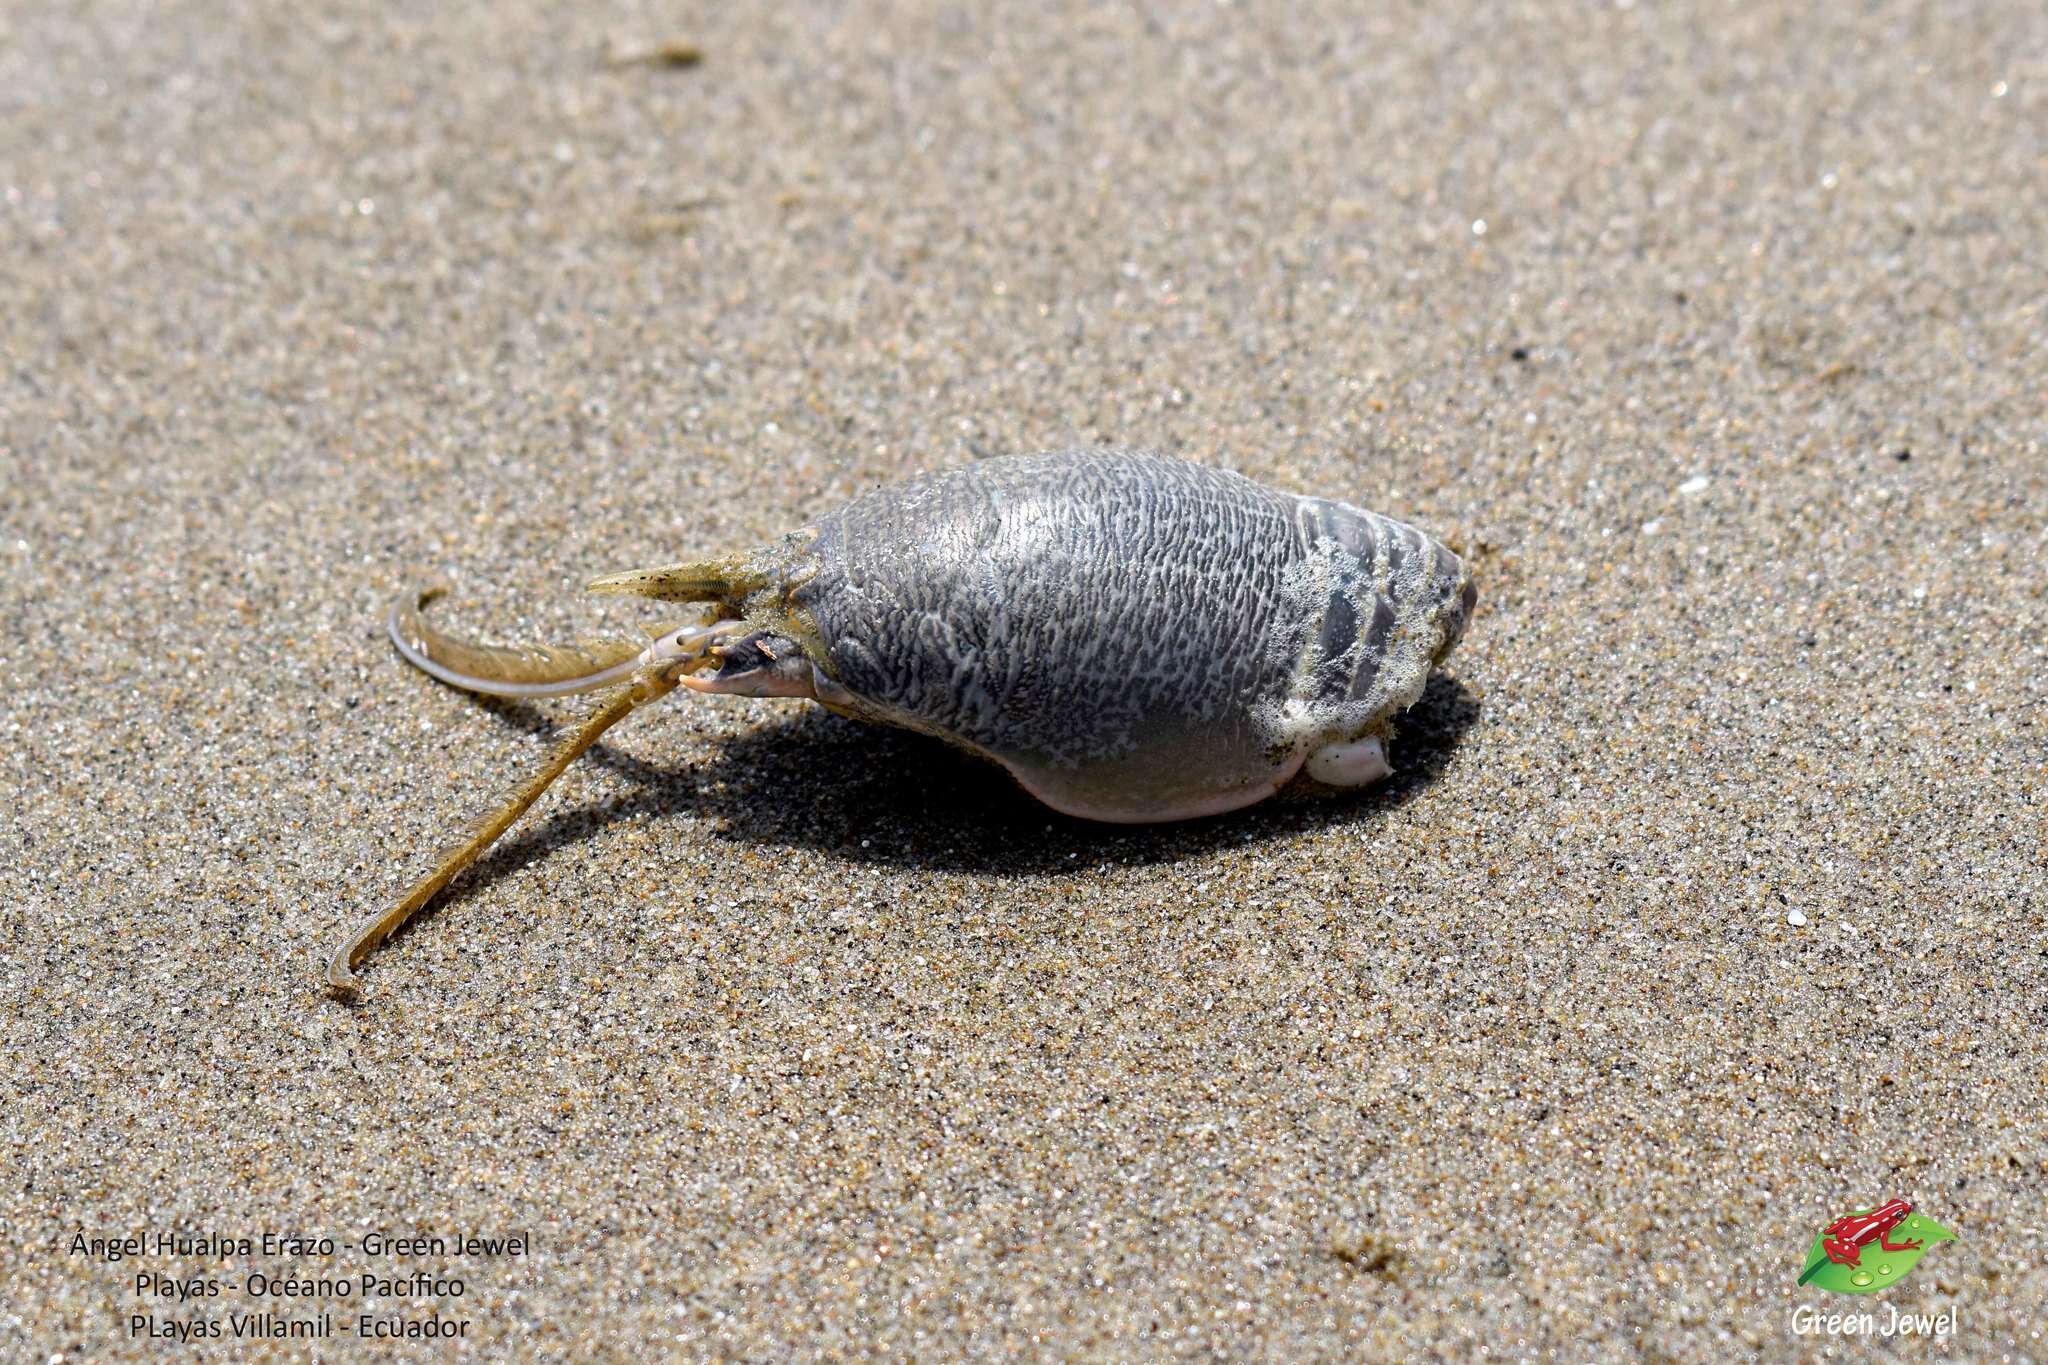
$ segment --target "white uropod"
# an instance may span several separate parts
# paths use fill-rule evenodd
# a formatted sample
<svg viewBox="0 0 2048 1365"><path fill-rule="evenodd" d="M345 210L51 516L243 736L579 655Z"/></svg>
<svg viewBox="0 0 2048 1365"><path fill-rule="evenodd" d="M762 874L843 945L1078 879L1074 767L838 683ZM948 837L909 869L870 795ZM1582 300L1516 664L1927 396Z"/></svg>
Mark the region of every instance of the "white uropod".
<svg viewBox="0 0 2048 1365"><path fill-rule="evenodd" d="M755 551L599 578L591 587L690 605L690 618L645 645L623 639L528 649L472 645L434 632L411 595L393 609L390 634L405 657L440 680L475 692L525 697L608 691L597 713L516 793L403 898L364 924L333 953L326 979L339 994L354 993L353 967L503 833L580 753L629 712L681 685L700 692L811 698L841 714L929 733L997 762L1046 805L1082 819L1137 823L1211 815L1254 803L1295 782L1338 788L1368 784L1389 773L1384 746L1392 718L1420 697L1430 668L1453 648L1476 602L1470 572L1455 554L1419 530L1344 503L1278 492L1232 473L1141 451L1094 449L993 459L880 488Z"/></svg>

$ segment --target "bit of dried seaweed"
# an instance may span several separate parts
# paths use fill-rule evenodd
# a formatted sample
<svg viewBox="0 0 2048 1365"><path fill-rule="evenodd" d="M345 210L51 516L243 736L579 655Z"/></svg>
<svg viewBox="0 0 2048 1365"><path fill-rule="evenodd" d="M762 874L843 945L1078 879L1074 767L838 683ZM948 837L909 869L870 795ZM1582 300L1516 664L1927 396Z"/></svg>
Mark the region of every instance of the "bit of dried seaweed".
<svg viewBox="0 0 2048 1365"><path fill-rule="evenodd" d="M701 65L705 56L704 51L694 43L678 40L673 40L628 47L613 46L607 57L607 65L614 67L643 65L674 69L684 69Z"/></svg>

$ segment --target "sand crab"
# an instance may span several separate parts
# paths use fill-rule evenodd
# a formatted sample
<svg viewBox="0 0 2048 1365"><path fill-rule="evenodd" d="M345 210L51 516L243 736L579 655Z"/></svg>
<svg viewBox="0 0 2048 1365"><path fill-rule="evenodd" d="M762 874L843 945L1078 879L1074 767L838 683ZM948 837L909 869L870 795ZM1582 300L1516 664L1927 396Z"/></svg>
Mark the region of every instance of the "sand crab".
<svg viewBox="0 0 2048 1365"><path fill-rule="evenodd" d="M606 691L599 709L536 774L398 902L361 925L332 955L326 978L337 993L354 993L353 967L514 823L557 776L615 722L679 685L703 693L812 698L837 713L928 733L997 762L1048 807L1088 820L1147 823L1216 814L1257 802L1291 783L1336 788L1363 786L1389 773L1384 744L1392 717L1412 704L1464 628L1476 600L1471 576L1456 554L1415 528L1340 502L1275 491L1233 473L1139 451L1096 449L991 459L877 489L752 552L610 575L590 586L687 606L689 618L653 639L520 648L476 645L440 634L424 621L422 595L402 597L389 618L392 639L405 658L441 681L475 692L525 697Z"/></svg>

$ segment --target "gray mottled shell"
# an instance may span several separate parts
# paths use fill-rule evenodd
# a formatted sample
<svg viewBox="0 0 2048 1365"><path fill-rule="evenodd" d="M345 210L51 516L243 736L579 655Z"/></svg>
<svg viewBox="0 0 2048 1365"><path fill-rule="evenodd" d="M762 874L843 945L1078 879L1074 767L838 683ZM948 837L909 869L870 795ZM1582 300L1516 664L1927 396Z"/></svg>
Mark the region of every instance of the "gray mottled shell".
<svg viewBox="0 0 2048 1365"><path fill-rule="evenodd" d="M798 585L785 600L809 626L814 662L869 715L949 738L1001 761L1049 805L1095 818L1144 819L1245 805L1290 779L1314 748L1384 731L1387 719L1420 696L1429 667L1453 645L1473 605L1472 581L1457 556L1415 528L1342 503L1277 492L1233 473L1141 452L1097 449L994 459L877 490L855 499L794 538L783 582Z"/></svg>

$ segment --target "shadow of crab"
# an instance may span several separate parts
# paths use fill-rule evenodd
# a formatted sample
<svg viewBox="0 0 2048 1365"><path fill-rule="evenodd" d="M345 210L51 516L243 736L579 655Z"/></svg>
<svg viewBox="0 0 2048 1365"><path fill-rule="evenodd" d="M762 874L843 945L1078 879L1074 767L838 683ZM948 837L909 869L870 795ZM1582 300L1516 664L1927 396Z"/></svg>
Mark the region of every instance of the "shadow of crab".
<svg viewBox="0 0 2048 1365"><path fill-rule="evenodd" d="M1111 825L1065 817L1039 804L997 767L922 735L852 722L815 708L788 712L722 746L716 759L701 766L666 768L601 745L590 752L594 761L636 785L632 794L557 813L488 854L452 891L451 903L560 848L584 842L599 827L624 819L691 815L716 822L716 838L754 846L803 847L860 862L911 870L1019 875L1165 862L1317 829L1355 828L1413 800L1442 776L1461 737L1481 715L1478 699L1455 678L1439 673L1395 727L1393 776L1358 793L1279 798L1226 814L1163 825ZM538 733L555 728L548 716L522 703L490 703L490 709L512 724Z"/></svg>

